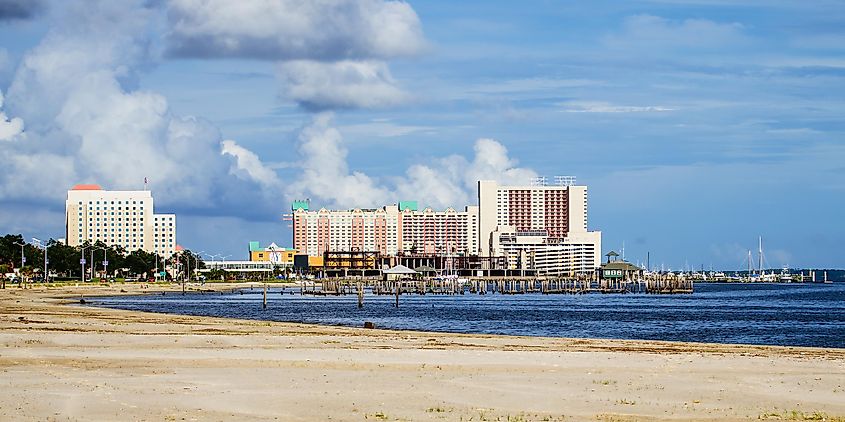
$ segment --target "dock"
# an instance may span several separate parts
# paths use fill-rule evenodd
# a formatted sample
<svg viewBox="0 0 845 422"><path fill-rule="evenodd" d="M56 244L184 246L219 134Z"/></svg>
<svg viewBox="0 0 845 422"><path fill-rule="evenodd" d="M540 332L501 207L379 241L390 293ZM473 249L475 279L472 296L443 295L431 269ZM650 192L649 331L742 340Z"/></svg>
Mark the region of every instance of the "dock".
<svg viewBox="0 0 845 422"><path fill-rule="evenodd" d="M361 278L346 278L311 280L300 281L300 295L325 296L362 295L364 291L374 295L435 295L494 294L509 295L532 294L628 294L632 293L647 294L690 294L694 291L692 279L672 277L658 277L634 280L598 280L571 278L532 278L506 277L496 278L418 279L386 280L360 277Z"/></svg>

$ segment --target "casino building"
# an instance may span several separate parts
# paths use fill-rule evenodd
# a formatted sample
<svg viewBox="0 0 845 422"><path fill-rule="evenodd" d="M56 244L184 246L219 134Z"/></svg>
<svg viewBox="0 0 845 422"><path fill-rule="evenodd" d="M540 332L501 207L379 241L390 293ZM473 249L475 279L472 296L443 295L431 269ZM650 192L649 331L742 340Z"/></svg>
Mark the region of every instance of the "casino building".
<svg viewBox="0 0 845 422"><path fill-rule="evenodd" d="M311 211L309 201L295 201L292 205L293 246L298 252L314 256L322 256L327 252L373 251L383 256L408 255L473 256L493 258L503 256L506 269L529 269L540 275L571 275L595 271L601 264L601 232L587 230L587 187L576 185L574 177L556 177L554 184L547 184L545 178L538 178L525 185L507 186L484 180L478 182L478 204L466 206L462 212L449 207L441 212L428 207L420 209L415 201L401 201L396 204L370 209L330 210L323 208Z"/></svg>

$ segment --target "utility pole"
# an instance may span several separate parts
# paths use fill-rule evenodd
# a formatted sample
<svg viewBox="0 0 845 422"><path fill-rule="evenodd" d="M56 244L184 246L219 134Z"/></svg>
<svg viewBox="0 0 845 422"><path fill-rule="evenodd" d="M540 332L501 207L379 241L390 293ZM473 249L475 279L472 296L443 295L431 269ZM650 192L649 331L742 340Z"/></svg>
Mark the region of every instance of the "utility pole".
<svg viewBox="0 0 845 422"><path fill-rule="evenodd" d="M17 245L21 246L21 270L24 266L26 261L25 256L25 252L24 248L26 245L25 241L24 243L14 242L15 245Z"/></svg>
<svg viewBox="0 0 845 422"><path fill-rule="evenodd" d="M82 247L81 250L80 267L81 265L81 282L85 283L85 266L86 262L84 253L85 251L88 247Z"/></svg>

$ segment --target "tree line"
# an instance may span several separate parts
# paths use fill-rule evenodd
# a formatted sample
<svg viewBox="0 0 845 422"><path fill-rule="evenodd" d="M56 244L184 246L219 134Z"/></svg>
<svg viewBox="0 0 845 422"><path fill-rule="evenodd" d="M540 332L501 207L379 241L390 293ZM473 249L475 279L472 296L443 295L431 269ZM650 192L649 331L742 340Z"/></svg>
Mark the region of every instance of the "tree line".
<svg viewBox="0 0 845 422"><path fill-rule="evenodd" d="M182 271L190 271L197 267L201 269L206 268L200 256L189 250L180 251L168 258L139 249L128 251L121 246L107 245L100 241L93 243L87 241L78 246L69 246L54 239L48 241L41 246L25 241L21 234L6 234L0 238L0 276L6 273L15 272L25 277L43 277L45 253L43 246L46 246L47 267L50 275L66 279L82 279L83 269L80 260L85 259L85 277L105 274L107 278L118 277L152 277L156 269L163 272L166 267L171 270L166 277L173 275L174 263L179 262ZM94 272L91 272L92 260Z"/></svg>

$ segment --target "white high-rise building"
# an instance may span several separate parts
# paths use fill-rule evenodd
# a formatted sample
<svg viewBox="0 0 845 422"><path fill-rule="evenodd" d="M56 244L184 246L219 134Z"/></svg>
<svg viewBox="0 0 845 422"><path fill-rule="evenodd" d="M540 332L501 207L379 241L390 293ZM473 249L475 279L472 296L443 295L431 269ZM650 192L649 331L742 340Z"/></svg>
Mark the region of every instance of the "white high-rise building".
<svg viewBox="0 0 845 422"><path fill-rule="evenodd" d="M122 246L129 252L139 249L166 257L171 256L176 249L176 214L155 214L152 195L149 191L107 191L96 185L75 185L68 193L66 204L66 240L68 245L77 246L87 241L91 243L100 241L108 245Z"/></svg>
<svg viewBox="0 0 845 422"><path fill-rule="evenodd" d="M479 252L485 256L506 256L510 268L534 268L542 273L558 275L593 271L601 265L601 231L587 231L587 186L576 186L574 177L558 177L554 185L547 185L544 178L540 178L531 185L515 186L502 186L493 181L478 181L479 215Z"/></svg>

